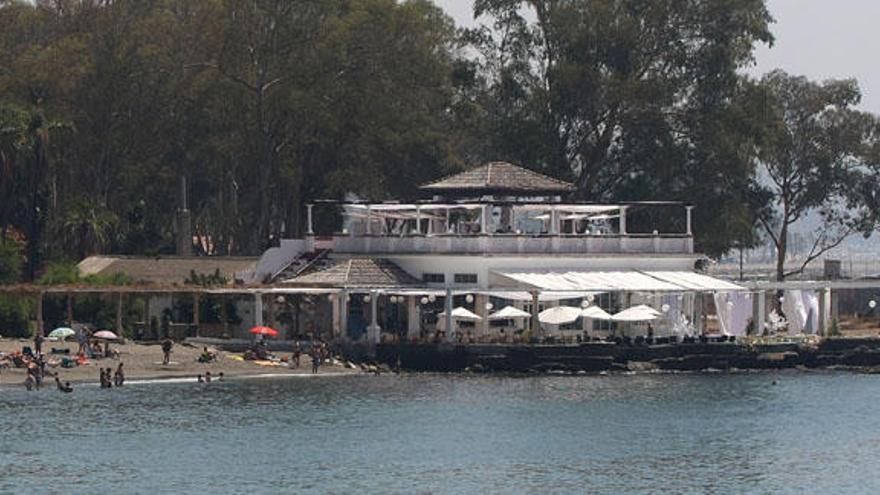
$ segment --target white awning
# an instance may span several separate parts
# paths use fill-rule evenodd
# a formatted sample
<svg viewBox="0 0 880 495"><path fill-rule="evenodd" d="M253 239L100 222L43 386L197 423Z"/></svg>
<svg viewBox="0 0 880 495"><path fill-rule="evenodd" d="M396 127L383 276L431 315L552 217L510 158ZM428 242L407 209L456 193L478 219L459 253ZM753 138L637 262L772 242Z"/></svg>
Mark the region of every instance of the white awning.
<svg viewBox="0 0 880 495"><path fill-rule="evenodd" d="M545 291L597 291L601 292L614 291L649 292L714 291L738 291L746 289L735 284L697 273L686 271L658 271L644 272L635 270L615 271L509 271L505 270L492 272L498 279L499 285L506 286L510 285Z"/></svg>
<svg viewBox="0 0 880 495"><path fill-rule="evenodd" d="M732 291L741 291L746 289L736 284L709 276L689 271L645 271L646 274L656 278L668 281L694 291L717 291L721 292Z"/></svg>
<svg viewBox="0 0 880 495"><path fill-rule="evenodd" d="M600 294L602 292L592 291L555 291L551 292L541 292L539 295L539 302L549 302L570 299L580 299ZM477 291L472 293L484 294L502 299L520 301L532 301L532 296L529 292L523 291L502 291L496 290L494 291Z"/></svg>

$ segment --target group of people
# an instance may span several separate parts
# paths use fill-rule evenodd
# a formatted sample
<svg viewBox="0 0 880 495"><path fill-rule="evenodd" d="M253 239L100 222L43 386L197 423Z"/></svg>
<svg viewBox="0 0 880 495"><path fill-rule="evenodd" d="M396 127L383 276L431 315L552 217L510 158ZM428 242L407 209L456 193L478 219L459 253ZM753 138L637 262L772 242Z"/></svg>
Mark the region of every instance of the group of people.
<svg viewBox="0 0 880 495"><path fill-rule="evenodd" d="M35 339L35 348L23 347L21 351L15 352L11 354L0 356L0 368L9 367L26 368L26 375L24 384L27 391L38 390L42 388L46 376L53 376L57 387L60 391L68 393L74 391L69 381L62 383L58 374L47 370L48 361L42 351L42 339ZM56 361L53 365L57 365Z"/></svg>
<svg viewBox="0 0 880 495"><path fill-rule="evenodd" d="M321 363L330 356L330 352L328 344L322 340L317 343L313 343L308 350L308 354L311 359L312 365L312 373L317 374L319 370ZM299 341L295 341L293 347L293 351L290 359L288 363L289 367L293 368L297 368L300 366L303 350Z"/></svg>
<svg viewBox="0 0 880 495"><path fill-rule="evenodd" d="M85 326L80 326L76 334L78 346L77 352L77 356L93 359L98 358L118 358L119 354L117 350L111 348L108 340L101 341L92 337L92 332ZM36 342L37 339L44 339L40 334L35 337L35 347L37 347Z"/></svg>
<svg viewBox="0 0 880 495"><path fill-rule="evenodd" d="M101 388L105 388L120 387L124 385L125 379L123 368L123 363L120 362L114 374L111 368L103 368L99 369L100 373L100 384Z"/></svg>
<svg viewBox="0 0 880 495"><path fill-rule="evenodd" d="M211 383L212 379L212 375L210 371L206 371L204 375L199 374L197 377L197 383ZM224 373L220 372L217 376L217 381L224 381Z"/></svg>

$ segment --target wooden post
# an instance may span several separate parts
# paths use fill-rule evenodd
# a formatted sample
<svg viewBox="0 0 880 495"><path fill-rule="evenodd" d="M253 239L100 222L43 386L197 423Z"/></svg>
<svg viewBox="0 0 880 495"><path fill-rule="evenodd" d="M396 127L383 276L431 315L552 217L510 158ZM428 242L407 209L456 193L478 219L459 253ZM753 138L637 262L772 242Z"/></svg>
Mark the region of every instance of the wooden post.
<svg viewBox="0 0 880 495"><path fill-rule="evenodd" d="M197 292L193 294L193 319L194 335L196 338L199 337L200 313L200 296Z"/></svg>
<svg viewBox="0 0 880 495"><path fill-rule="evenodd" d="M144 332L143 337L152 336L152 328L150 314L150 297L148 293L144 299L144 311L143 315L144 323Z"/></svg>
<svg viewBox="0 0 880 495"><path fill-rule="evenodd" d="M116 331L117 335L121 337L123 334L123 323L122 319L123 299L123 294L119 291L116 298Z"/></svg>
<svg viewBox="0 0 880 495"><path fill-rule="evenodd" d="M221 320L224 338L230 338L228 323L227 300L225 292L224 294L221 294Z"/></svg>
<svg viewBox="0 0 880 495"><path fill-rule="evenodd" d="M66 302L67 306L67 323L68 327L72 326L74 321L73 318L73 297L72 293L68 293Z"/></svg>
<svg viewBox="0 0 880 495"><path fill-rule="evenodd" d="M531 291L532 301L532 309L531 328L531 332L533 337L537 337L540 330L539 309L539 291Z"/></svg>
<svg viewBox="0 0 880 495"><path fill-rule="evenodd" d="M36 306L37 334L45 336L45 332L43 316L43 301L44 293L40 291L37 296L36 302Z"/></svg>

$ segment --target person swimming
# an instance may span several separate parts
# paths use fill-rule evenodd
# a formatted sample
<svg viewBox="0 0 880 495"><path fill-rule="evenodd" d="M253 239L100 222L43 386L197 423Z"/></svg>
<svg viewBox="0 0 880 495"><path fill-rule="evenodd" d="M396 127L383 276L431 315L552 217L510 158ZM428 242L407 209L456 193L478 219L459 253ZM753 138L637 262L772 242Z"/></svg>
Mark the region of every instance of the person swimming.
<svg viewBox="0 0 880 495"><path fill-rule="evenodd" d="M74 390L73 389L71 385L70 382L66 382L62 384L58 376L56 374L55 379L56 385L58 389L59 390L65 393L70 393Z"/></svg>
<svg viewBox="0 0 880 495"><path fill-rule="evenodd" d="M224 373L222 372L220 372L218 376L218 381L224 381Z"/></svg>
<svg viewBox="0 0 880 495"><path fill-rule="evenodd" d="M210 371L206 371L204 378L205 383L210 383L211 381L211 373Z"/></svg>
<svg viewBox="0 0 880 495"><path fill-rule="evenodd" d="M197 383L205 383L205 382L202 375L200 374L198 375L197 376Z"/></svg>

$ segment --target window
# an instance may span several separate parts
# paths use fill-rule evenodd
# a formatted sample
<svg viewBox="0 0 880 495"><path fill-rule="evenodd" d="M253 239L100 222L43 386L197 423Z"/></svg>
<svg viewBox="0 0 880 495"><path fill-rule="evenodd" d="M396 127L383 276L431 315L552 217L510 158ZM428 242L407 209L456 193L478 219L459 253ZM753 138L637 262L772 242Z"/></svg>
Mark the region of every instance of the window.
<svg viewBox="0 0 880 495"><path fill-rule="evenodd" d="M477 284L477 274L459 273L454 274L454 282L457 284Z"/></svg>
<svg viewBox="0 0 880 495"><path fill-rule="evenodd" d="M440 284L445 283L445 274L441 273L423 273L422 277L422 281L426 283L438 283Z"/></svg>

